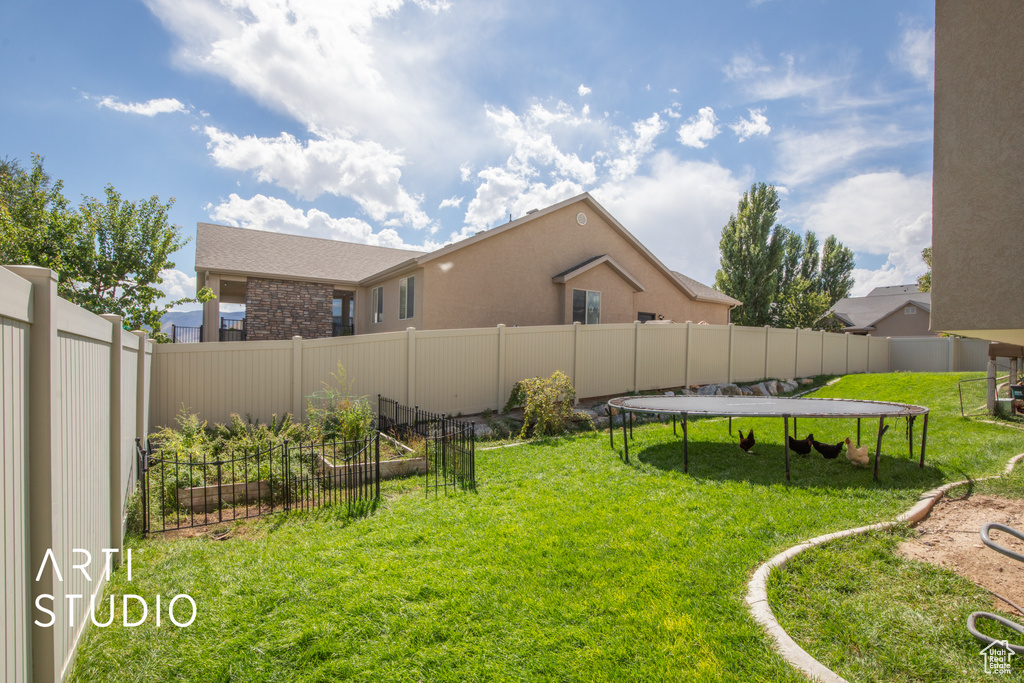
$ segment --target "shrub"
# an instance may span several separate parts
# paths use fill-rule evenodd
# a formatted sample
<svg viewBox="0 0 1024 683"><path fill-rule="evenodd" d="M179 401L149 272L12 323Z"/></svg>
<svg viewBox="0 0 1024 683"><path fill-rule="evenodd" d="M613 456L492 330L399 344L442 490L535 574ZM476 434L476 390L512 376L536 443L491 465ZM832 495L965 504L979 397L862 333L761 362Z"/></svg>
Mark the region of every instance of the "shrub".
<svg viewBox="0 0 1024 683"><path fill-rule="evenodd" d="M524 405L524 419L519 438L526 438L532 429L533 435L557 435L565 432L572 420L576 393L568 377L560 371L556 371L550 378L533 378L521 380L514 386L505 408L506 412L515 405Z"/></svg>
<svg viewBox="0 0 1024 683"><path fill-rule="evenodd" d="M343 366L339 361L337 373L331 373L336 385L323 384L323 390L318 392L308 401L306 437L320 441L339 440L359 440L364 438L372 431L374 417L372 409L366 397L353 397Z"/></svg>

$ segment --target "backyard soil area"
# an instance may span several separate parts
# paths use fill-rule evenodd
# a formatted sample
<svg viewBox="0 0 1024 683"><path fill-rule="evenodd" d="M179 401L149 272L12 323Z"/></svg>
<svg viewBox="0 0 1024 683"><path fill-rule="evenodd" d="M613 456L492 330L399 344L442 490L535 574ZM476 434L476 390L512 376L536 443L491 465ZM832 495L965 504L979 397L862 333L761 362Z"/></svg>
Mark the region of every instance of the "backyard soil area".
<svg viewBox="0 0 1024 683"><path fill-rule="evenodd" d="M1024 530L1024 501L984 495L969 495L958 498L943 498L917 526L918 538L902 543L899 550L903 556L928 562L951 569L975 583L1024 607L1024 563L1018 562L984 545L980 537L980 529L987 522L1002 523L1015 529ZM990 536L992 540L1015 552L1024 553L1024 543L1002 532L993 531ZM1014 610L1001 599L993 598L994 606L1011 614ZM987 607L979 605L981 611Z"/></svg>

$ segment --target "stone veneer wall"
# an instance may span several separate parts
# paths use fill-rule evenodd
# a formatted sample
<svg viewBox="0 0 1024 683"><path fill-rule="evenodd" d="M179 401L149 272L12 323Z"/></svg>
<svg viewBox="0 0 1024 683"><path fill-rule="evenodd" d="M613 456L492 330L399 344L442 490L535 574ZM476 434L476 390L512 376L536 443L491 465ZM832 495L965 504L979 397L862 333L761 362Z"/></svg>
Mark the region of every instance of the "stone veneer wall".
<svg viewBox="0 0 1024 683"><path fill-rule="evenodd" d="M248 340L287 340L298 334L306 339L331 337L332 332L332 315L333 287L328 284L301 281L265 279L248 277L246 287L246 331Z"/></svg>

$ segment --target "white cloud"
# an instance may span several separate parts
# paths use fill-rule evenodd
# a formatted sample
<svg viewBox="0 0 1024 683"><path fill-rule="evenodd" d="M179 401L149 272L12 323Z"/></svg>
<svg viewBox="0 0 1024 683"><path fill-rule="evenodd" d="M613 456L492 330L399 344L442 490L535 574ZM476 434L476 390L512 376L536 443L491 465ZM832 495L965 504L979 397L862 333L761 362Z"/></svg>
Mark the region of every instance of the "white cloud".
<svg viewBox="0 0 1024 683"><path fill-rule="evenodd" d="M910 73L919 80L933 87L934 83L934 28L909 27L904 31L898 50L890 56L893 62Z"/></svg>
<svg viewBox="0 0 1024 683"><path fill-rule="evenodd" d="M667 128L667 123L661 120L660 116L656 113L650 117L633 123L633 136L628 135L624 132L619 135L616 144L617 155L611 158L608 163L609 173L612 181L620 181L636 173L642 160L653 151L655 139Z"/></svg>
<svg viewBox="0 0 1024 683"><path fill-rule="evenodd" d="M728 79L742 82L749 96L756 100L776 100L794 97L803 97L816 94L824 88L837 82L839 78L832 76L813 76L798 72L796 68L796 57L791 54L782 54L782 69L765 64L758 55L736 55L730 64L726 65L723 69Z"/></svg>
<svg viewBox="0 0 1024 683"><path fill-rule="evenodd" d="M158 287L163 291L165 295L161 301L163 303L168 303L172 300L194 297L196 293L196 277L188 275L182 271L175 269L166 269L159 272L162 282Z"/></svg>
<svg viewBox="0 0 1024 683"><path fill-rule="evenodd" d="M741 118L737 123L729 126L739 138L740 143L756 135L766 135L772 130L763 113L763 109L749 109L750 116L749 120Z"/></svg>
<svg viewBox="0 0 1024 683"><path fill-rule="evenodd" d="M324 212L314 209L305 212L301 209L290 206L285 200L258 194L249 199L244 199L232 193L227 201L208 208L211 220L223 224L267 231L346 241L397 248L424 249L424 245L414 246L406 244L394 229L387 228L375 233L370 225L356 218L335 218ZM428 241L424 244L430 249L437 248L436 243Z"/></svg>
<svg viewBox="0 0 1024 683"><path fill-rule="evenodd" d="M592 89L581 83L578 89L578 94L582 97L587 95L591 93Z"/></svg>
<svg viewBox="0 0 1024 683"><path fill-rule="evenodd" d="M912 283L927 269L920 257L921 250L931 243L931 177L927 174L908 176L896 171L891 172L862 174L839 182L829 189L821 199L796 212L806 230L814 230L822 240L831 234L857 253L887 256L885 264L876 270L854 269L855 282L854 296L863 295L876 286Z"/></svg>
<svg viewBox="0 0 1024 683"><path fill-rule="evenodd" d="M106 96L98 99L98 106L106 108L123 113L130 113L150 117L166 113L187 113L190 109L176 99L170 98L153 99L139 103L134 102L124 103L114 96Z"/></svg>
<svg viewBox="0 0 1024 683"><path fill-rule="evenodd" d="M403 157L372 141L356 141L337 134L318 132L316 138L302 142L285 132L275 138L239 137L208 126L204 131L209 139L210 154L218 166L244 171L253 171L261 182L273 183L292 192L300 198L311 200L325 193L352 198L373 220L382 221L397 213L405 223L417 228L427 227L431 220L420 208L420 199L412 197L400 183Z"/></svg>
<svg viewBox="0 0 1024 683"><path fill-rule="evenodd" d="M901 147L910 144L931 141L931 131L908 131L893 123L880 124L870 128L856 121L838 129L808 134L789 131L779 135L779 165L778 176L781 182L793 186L814 181L828 174L840 171L853 162L873 152Z"/></svg>
<svg viewBox="0 0 1024 683"><path fill-rule="evenodd" d="M707 141L712 139L720 133L720 127L716 125L717 118L712 107L704 107L699 110L698 114L689 118L687 122L681 125L678 131L678 140L684 145L700 149L707 147Z"/></svg>
<svg viewBox="0 0 1024 683"><path fill-rule="evenodd" d="M742 192L749 187L751 179L734 175L732 171L716 163L680 160L668 151L660 151L651 158L650 174L633 176L620 182L609 182L592 192L595 198L663 262L670 267L709 285L713 285L715 273L719 265L719 242L722 228L734 212Z"/></svg>
<svg viewBox="0 0 1024 683"><path fill-rule="evenodd" d="M454 196L447 199L443 200L440 204L438 208L441 209L452 207L450 208L459 208L464 200L464 197L456 197Z"/></svg>

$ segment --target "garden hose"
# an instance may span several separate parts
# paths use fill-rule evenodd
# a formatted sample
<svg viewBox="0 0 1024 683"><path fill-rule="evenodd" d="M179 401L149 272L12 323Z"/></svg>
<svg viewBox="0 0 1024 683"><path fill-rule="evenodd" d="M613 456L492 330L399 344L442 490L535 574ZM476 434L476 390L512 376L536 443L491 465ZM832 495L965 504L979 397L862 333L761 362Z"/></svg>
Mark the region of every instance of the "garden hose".
<svg viewBox="0 0 1024 683"><path fill-rule="evenodd" d="M976 639L988 645L995 643L1004 643L979 632L976 627L977 620L982 619L994 621L1024 636L1024 626L995 614L988 612L975 612L969 615L967 622L967 629ZM1000 553L1018 561L1024 563L1024 555L1009 549L992 540L989 534L992 529L1002 531L1024 542L1024 533L1005 525L991 522L982 526L980 533L981 539L986 546ZM1008 649L1017 654L1024 654L1024 646L1016 645L1007 643Z"/></svg>

